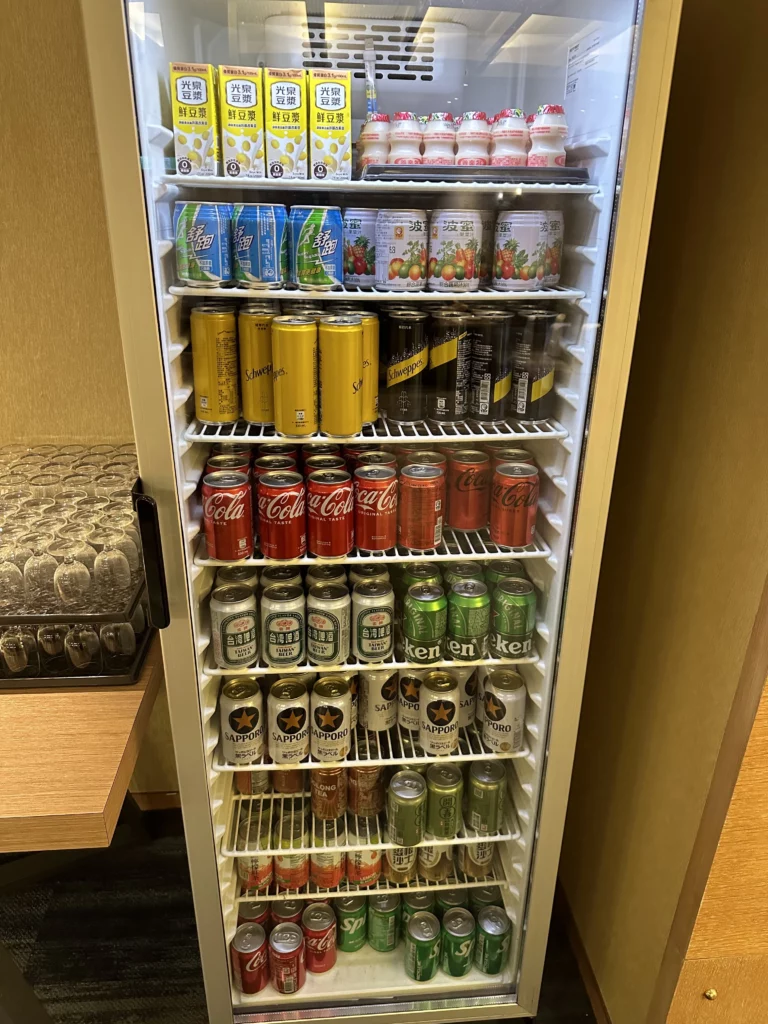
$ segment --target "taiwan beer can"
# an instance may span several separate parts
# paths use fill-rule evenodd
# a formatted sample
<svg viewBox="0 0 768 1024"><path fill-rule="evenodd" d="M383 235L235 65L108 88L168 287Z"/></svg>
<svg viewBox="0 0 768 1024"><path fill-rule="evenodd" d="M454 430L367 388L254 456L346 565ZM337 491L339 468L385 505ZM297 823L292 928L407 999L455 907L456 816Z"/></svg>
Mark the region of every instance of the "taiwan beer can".
<svg viewBox="0 0 768 1024"><path fill-rule="evenodd" d="M193 307L190 319L190 326L193 366L193 381L195 397L195 415L203 424L227 424L237 422L240 410L236 321L234 307L206 304Z"/></svg>
<svg viewBox="0 0 768 1024"><path fill-rule="evenodd" d="M535 466L520 464L502 464L495 469L492 486L490 516L490 539L502 548L526 547L534 542L539 495L539 474Z"/></svg>
<svg viewBox="0 0 768 1024"><path fill-rule="evenodd" d="M307 493L308 549L310 554L330 559L345 558L354 547L354 501L352 479L345 470L324 470L311 473L306 482Z"/></svg>
<svg viewBox="0 0 768 1024"><path fill-rule="evenodd" d="M397 522L398 488L397 474L394 468L370 465L357 468L354 474L355 504L355 539L358 550L363 553L393 549L397 542Z"/></svg>
<svg viewBox="0 0 768 1024"><path fill-rule="evenodd" d="M350 587L354 587L357 583L379 582L390 583L390 575L386 565L358 564L349 567L349 583Z"/></svg>
<svg viewBox="0 0 768 1024"><path fill-rule="evenodd" d="M313 586L322 585L334 585L348 587L348 580L344 565L337 565L313 564L307 568L304 582L307 593Z"/></svg>
<svg viewBox="0 0 768 1024"><path fill-rule="evenodd" d="M240 566L224 566L218 569L216 574L215 583L215 587L234 584L247 586L255 592L258 586L259 580L259 573L257 568L249 565L244 565Z"/></svg>
<svg viewBox="0 0 768 1024"><path fill-rule="evenodd" d="M400 896L396 893L377 893L369 897L368 904L367 934L369 946L378 952L389 952L395 949L399 942L400 924Z"/></svg>
<svg viewBox="0 0 768 1024"><path fill-rule="evenodd" d="M317 767L310 772L311 784L311 804L312 812L316 819L323 820L336 820L345 814L348 800L347 787L347 769L340 767Z"/></svg>
<svg viewBox="0 0 768 1024"><path fill-rule="evenodd" d="M372 670L359 673L360 692L359 697L359 723L370 732L386 732L395 725L397 718L397 674L390 670Z"/></svg>
<svg viewBox="0 0 768 1024"><path fill-rule="evenodd" d="M403 669L398 673L398 689L397 723L400 728L408 732L418 733L419 727L419 694L423 673L412 669Z"/></svg>
<svg viewBox="0 0 768 1024"><path fill-rule="evenodd" d="M460 450L450 454L448 461L447 484L447 502L446 525L461 532L475 532L483 529L488 525L490 506L491 480L490 461L489 456L484 452L472 450Z"/></svg>
<svg viewBox="0 0 768 1024"><path fill-rule="evenodd" d="M272 329L273 313L261 312L243 305L240 310L238 318L238 338L241 394L243 417L248 423L265 425L274 423L273 373L272 350Z"/></svg>
<svg viewBox="0 0 768 1024"><path fill-rule="evenodd" d="M520 421L540 422L550 418L554 410L555 361L551 349L552 331L559 314L550 311L526 310L519 313L521 325L516 337L512 373L512 392L509 413L510 417Z"/></svg>
<svg viewBox="0 0 768 1024"><path fill-rule="evenodd" d="M406 465L400 475L400 488L398 506L398 542L400 546L416 551L427 551L438 547L442 541L446 493L445 474L439 467L414 465Z"/></svg>
<svg viewBox="0 0 768 1024"><path fill-rule="evenodd" d="M273 390L275 431L279 436L300 438L311 436L318 431L317 325L314 319L306 316L277 316L272 321Z"/></svg>
<svg viewBox="0 0 768 1024"><path fill-rule="evenodd" d="M348 684L339 680L321 679L314 686L311 698L311 754L317 761L340 761L346 757L350 749L351 698Z"/></svg>
<svg viewBox="0 0 768 1024"><path fill-rule="evenodd" d="M278 669L300 664L305 658L305 596L303 588L297 585L272 585L263 591L261 599L261 622L263 641L263 658L268 666Z"/></svg>
<svg viewBox="0 0 768 1024"><path fill-rule="evenodd" d="M331 583L312 585L307 594L307 604L306 617L307 631L306 642L308 658L312 663L320 666L342 664L349 660L350 646L351 599L346 585Z"/></svg>
<svg viewBox="0 0 768 1024"><path fill-rule="evenodd" d="M285 565L269 565L262 571L261 580L261 588L262 592L272 586L278 585L285 586L302 586L301 572L298 567Z"/></svg>
<svg viewBox="0 0 768 1024"><path fill-rule="evenodd" d="M300 763L309 753L309 698L305 685L285 678L273 683L268 696L269 752L273 761L278 764Z"/></svg>
<svg viewBox="0 0 768 1024"><path fill-rule="evenodd" d="M448 603L442 586L434 583L418 583L409 587L404 600L402 625L403 649L407 661L420 665L427 665L435 663L443 659L448 609Z"/></svg>
<svg viewBox="0 0 768 1024"><path fill-rule="evenodd" d="M337 924L333 909L327 904L308 905L302 913L302 928L304 935L306 950L306 965L309 972L317 974L324 973L332 969L336 963L336 944Z"/></svg>
<svg viewBox="0 0 768 1024"><path fill-rule="evenodd" d="M231 205L224 203L201 203L177 202L174 206L174 236L176 248L176 261L178 278L182 284L193 287L215 287L232 281L231 250Z"/></svg>
<svg viewBox="0 0 768 1024"><path fill-rule="evenodd" d="M269 558L281 561L299 558L307 553L307 536L305 506L305 484L301 474L291 471L272 471L260 476L258 482L258 511L260 544L263 554Z"/></svg>
<svg viewBox="0 0 768 1024"><path fill-rule="evenodd" d="M471 318L465 314L451 310L433 314L428 321L427 330L429 349L429 361L425 383L427 395L427 419L439 424L455 424L464 422L469 410L472 339L469 328Z"/></svg>
<svg viewBox="0 0 768 1024"><path fill-rule="evenodd" d="M343 227L340 207L291 206L289 218L290 279L300 290L325 291L340 287L343 282Z"/></svg>
<svg viewBox="0 0 768 1024"><path fill-rule="evenodd" d="M449 909L443 916L441 930L441 965L443 972L452 977L464 977L472 970L474 958L475 936L475 921L473 915L463 907Z"/></svg>
<svg viewBox="0 0 768 1024"><path fill-rule="evenodd" d="M513 350L511 326L514 315L499 311L490 311L471 317L472 342L469 420L483 424L500 424L506 422L508 397L511 387Z"/></svg>
<svg viewBox="0 0 768 1024"><path fill-rule="evenodd" d="M396 773L390 781L387 798L387 825L390 841L399 847L414 847L423 840L427 807L427 787L421 774L414 771L404 770Z"/></svg>
<svg viewBox="0 0 768 1024"><path fill-rule="evenodd" d="M489 644L492 653L498 657L514 659L529 656L533 650L533 634L535 626L536 600L533 585L527 580L513 578L500 581L494 591L491 618Z"/></svg>
<svg viewBox="0 0 768 1024"><path fill-rule="evenodd" d="M361 317L350 314L323 317L319 323L319 345L318 349L320 422L320 431L327 436L342 439L352 438L361 432L363 421L363 329Z"/></svg>
<svg viewBox="0 0 768 1024"><path fill-rule="evenodd" d="M378 393L379 389L379 365L380 329L378 316L374 313L366 311L355 311L361 317L363 333L363 374L362 397L362 418L364 424L372 424L377 421L379 413Z"/></svg>
<svg viewBox="0 0 768 1024"><path fill-rule="evenodd" d="M455 680L446 672L433 671L427 673L422 682L420 690L420 717L419 742L424 752L430 755L444 756L449 754L459 746L459 687Z"/></svg>
<svg viewBox="0 0 768 1024"><path fill-rule="evenodd" d="M368 582L355 585L352 594L352 653L359 661L373 663L390 660L393 656L394 638L394 592L391 584L383 582Z"/></svg>
<svg viewBox="0 0 768 1024"><path fill-rule="evenodd" d="M356 952L366 944L367 934L367 901L365 896L350 896L334 900L333 904L336 912L337 920L338 949L344 952Z"/></svg>
<svg viewBox="0 0 768 1024"><path fill-rule="evenodd" d="M250 557L253 553L253 524L251 488L247 475L243 473L217 472L204 475L202 489L203 521L209 559L229 561Z"/></svg>
<svg viewBox="0 0 768 1024"><path fill-rule="evenodd" d="M280 288L287 281L288 259L287 213L285 206L262 204L234 204L232 211L232 246L234 278L239 287L257 289Z"/></svg>
<svg viewBox="0 0 768 1024"><path fill-rule="evenodd" d="M408 977L417 982L429 981L435 977L440 963L440 923L435 915L428 911L419 911L411 916L405 938L405 970Z"/></svg>
<svg viewBox="0 0 768 1024"><path fill-rule="evenodd" d="M484 695L484 719L482 733L484 743L491 751L507 753L519 752L523 748L526 698L526 690L523 678L518 672L502 669L498 669L491 672L486 680Z"/></svg>
<svg viewBox="0 0 768 1024"><path fill-rule="evenodd" d="M270 979L274 988L281 994L293 994L302 988L306 979L305 945L302 930L296 923L280 923L272 930L269 940L269 955Z"/></svg>
<svg viewBox="0 0 768 1024"><path fill-rule="evenodd" d="M490 626L490 600L485 583L474 580L466 580L453 585L448 595L447 631L446 646L450 657L458 661L479 661L488 657L488 634Z"/></svg>
<svg viewBox="0 0 768 1024"><path fill-rule="evenodd" d="M239 584L214 588L210 602L211 627L214 661L219 668L229 669L248 666L257 661L259 653L259 632L254 591Z"/></svg>
<svg viewBox="0 0 768 1024"><path fill-rule="evenodd" d="M258 762L264 754L265 721L262 692L257 680L236 678L229 680L223 685L219 700L221 753L226 763L240 765Z"/></svg>
<svg viewBox="0 0 768 1024"><path fill-rule="evenodd" d="M244 994L254 994L265 988L269 980L267 938L263 927L256 923L246 923L239 926L231 943L231 957L235 987Z"/></svg>
<svg viewBox="0 0 768 1024"><path fill-rule="evenodd" d="M466 810L466 826L483 836L495 834L502 828L505 796L506 774L503 764L499 760L474 761L470 767L467 783Z"/></svg>
<svg viewBox="0 0 768 1024"><path fill-rule="evenodd" d="M511 936L511 923L504 910L498 907L488 907L479 911L477 918L477 932L474 956L474 966L486 975L499 975L507 965Z"/></svg>
<svg viewBox="0 0 768 1024"><path fill-rule="evenodd" d="M425 328L428 315L411 309L404 311L389 311L386 322L386 337L383 354L386 364L386 406L388 417L392 422L404 425L413 424L423 421L426 415L425 373L428 367L428 344Z"/></svg>
<svg viewBox="0 0 768 1024"><path fill-rule="evenodd" d="M462 823L463 777L459 767L452 764L431 764L426 772L427 799L426 832L436 839L452 839L457 835Z"/></svg>

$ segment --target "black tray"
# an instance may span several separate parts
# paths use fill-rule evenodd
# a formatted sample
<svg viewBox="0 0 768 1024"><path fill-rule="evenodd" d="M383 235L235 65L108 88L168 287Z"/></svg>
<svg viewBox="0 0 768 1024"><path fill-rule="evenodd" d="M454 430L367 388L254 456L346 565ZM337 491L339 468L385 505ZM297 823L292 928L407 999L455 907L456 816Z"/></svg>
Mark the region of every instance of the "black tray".
<svg viewBox="0 0 768 1024"><path fill-rule="evenodd" d="M106 612L67 612L45 613L33 611L25 611L17 614L7 615L0 615L0 626L36 624L55 624L75 622L80 623L95 623L118 622L130 620L146 587L145 579L142 575L135 585L123 608L116 611Z"/></svg>
<svg viewBox="0 0 768 1024"><path fill-rule="evenodd" d="M589 184L589 169L581 167L555 167L551 168L521 167L413 165L384 165L367 165L362 172L360 180L390 182L416 182L491 183L506 187L522 184Z"/></svg>

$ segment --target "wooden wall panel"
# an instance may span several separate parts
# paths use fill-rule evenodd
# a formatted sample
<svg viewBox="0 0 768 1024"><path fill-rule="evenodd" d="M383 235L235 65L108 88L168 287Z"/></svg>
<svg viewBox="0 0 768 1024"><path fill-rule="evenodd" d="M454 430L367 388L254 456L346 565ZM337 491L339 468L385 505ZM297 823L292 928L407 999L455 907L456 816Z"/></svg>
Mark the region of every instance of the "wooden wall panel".
<svg viewBox="0 0 768 1024"><path fill-rule="evenodd" d="M752 956L685 961L674 999L666 1024L763 1024L768 1018L768 956ZM703 994L713 989L716 996L710 1000Z"/></svg>

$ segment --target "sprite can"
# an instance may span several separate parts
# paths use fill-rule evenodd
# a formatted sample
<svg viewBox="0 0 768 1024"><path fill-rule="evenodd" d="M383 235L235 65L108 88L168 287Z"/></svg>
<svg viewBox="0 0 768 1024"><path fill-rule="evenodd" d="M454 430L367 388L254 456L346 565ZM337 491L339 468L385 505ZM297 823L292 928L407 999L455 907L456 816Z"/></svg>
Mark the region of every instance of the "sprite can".
<svg viewBox="0 0 768 1024"><path fill-rule="evenodd" d="M463 780L460 768L452 764L432 764L426 772L427 790L427 812L426 831L433 837L443 839L451 839L456 836L462 824L462 812Z"/></svg>
<svg viewBox="0 0 768 1024"><path fill-rule="evenodd" d="M401 930L404 940L407 934L408 925L412 916L416 913L422 911L432 911L435 903L435 898L434 893L428 891L416 892L409 892L405 891L402 896L401 911Z"/></svg>
<svg viewBox="0 0 768 1024"><path fill-rule="evenodd" d="M471 971L473 965L475 942L475 921L472 914L465 908L458 907L448 910L443 916L441 928L441 965L443 972L453 977L463 977Z"/></svg>
<svg viewBox="0 0 768 1024"><path fill-rule="evenodd" d="M194 287L217 286L232 280L231 252L231 223L232 207L228 204L176 202L174 210L174 233L176 249L177 273L180 283Z"/></svg>
<svg viewBox="0 0 768 1024"><path fill-rule="evenodd" d="M469 899L467 889L448 889L443 890L438 893L436 902L435 913L440 919L449 911L455 908L462 908L467 909L469 904Z"/></svg>
<svg viewBox="0 0 768 1024"><path fill-rule="evenodd" d="M465 562L457 562L455 563L449 563L443 567L442 574L447 589L458 583L468 580L475 580L482 581L484 577L482 567L479 563Z"/></svg>
<svg viewBox="0 0 768 1024"><path fill-rule="evenodd" d="M368 941L371 947L378 952L388 952L395 949L399 941L400 923L400 898L399 894L385 893L370 896L368 902L368 925L367 929Z"/></svg>
<svg viewBox="0 0 768 1024"><path fill-rule="evenodd" d="M416 583L408 588L403 605L403 619L402 626L404 655L408 661L422 665L432 664L442 660L446 629L448 602L442 587L437 583Z"/></svg>
<svg viewBox="0 0 768 1024"><path fill-rule="evenodd" d="M511 936L511 923L503 909L493 906L480 910L477 916L477 932L474 956L474 966L483 973L489 975L499 975L507 965Z"/></svg>
<svg viewBox="0 0 768 1024"><path fill-rule="evenodd" d="M503 901L499 886L483 886L470 888L470 909L475 916L484 908L490 906L494 906L503 907Z"/></svg>
<svg viewBox="0 0 768 1024"><path fill-rule="evenodd" d="M290 280L302 290L328 290L342 286L343 281L342 217L340 207L325 207L291 206L289 221Z"/></svg>
<svg viewBox="0 0 768 1024"><path fill-rule="evenodd" d="M436 975L440 960L441 926L435 915L427 911L421 911L414 914L410 919L405 937L405 970L408 977L415 981L429 981Z"/></svg>
<svg viewBox="0 0 768 1024"><path fill-rule="evenodd" d="M502 559L495 560L487 565L484 571L484 579L488 588L489 594L491 598L497 584L503 580L512 578L523 579L527 579L526 573L521 562L514 559Z"/></svg>
<svg viewBox="0 0 768 1024"><path fill-rule="evenodd" d="M337 899L333 901L337 919L337 946L339 950L346 952L356 952L365 945L367 936L367 905L365 896L352 896Z"/></svg>
<svg viewBox="0 0 768 1024"><path fill-rule="evenodd" d="M488 658L488 633L490 622L490 601L486 584L477 580L464 580L453 585L448 596L448 621L446 646L450 656L459 661L473 661Z"/></svg>
<svg viewBox="0 0 768 1024"><path fill-rule="evenodd" d="M491 619L490 644L492 653L501 658L519 658L529 655L533 648L533 633L535 625L536 601L533 585L527 580L513 578L500 581L494 589Z"/></svg>

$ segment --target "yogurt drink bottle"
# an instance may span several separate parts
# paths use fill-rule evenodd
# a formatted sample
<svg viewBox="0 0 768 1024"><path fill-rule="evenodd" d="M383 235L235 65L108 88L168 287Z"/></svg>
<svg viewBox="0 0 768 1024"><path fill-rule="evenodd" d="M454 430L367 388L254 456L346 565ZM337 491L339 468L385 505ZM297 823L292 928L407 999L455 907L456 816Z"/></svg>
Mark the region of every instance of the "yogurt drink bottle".
<svg viewBox="0 0 768 1024"><path fill-rule="evenodd" d="M564 143L567 136L567 125L563 106L555 104L540 105L530 127L531 148L527 160L527 166L548 167L565 166L566 158Z"/></svg>
<svg viewBox="0 0 768 1024"><path fill-rule="evenodd" d="M390 132L390 123L388 114L375 112L368 116L361 129L357 144L360 169L372 164L384 164L388 163L390 144L389 140Z"/></svg>
<svg viewBox="0 0 768 1024"><path fill-rule="evenodd" d="M421 149L422 139L422 127L415 114L405 111L395 112L389 133L390 151L387 163L393 164L412 165L422 163Z"/></svg>
<svg viewBox="0 0 768 1024"><path fill-rule="evenodd" d="M430 114L423 133L423 146L424 150L422 161L424 165L451 165L455 164L456 128L451 112L436 112Z"/></svg>
<svg viewBox="0 0 768 1024"><path fill-rule="evenodd" d="M457 166L487 166L489 162L489 147L491 139L491 132L486 113L479 111L470 111L461 115L456 137L457 147L456 162Z"/></svg>
<svg viewBox="0 0 768 1024"><path fill-rule="evenodd" d="M529 133L524 113L518 108L507 108L498 113L495 117L491 128L491 166L526 166L528 157Z"/></svg>

